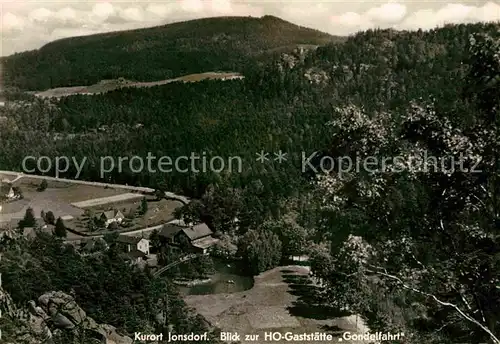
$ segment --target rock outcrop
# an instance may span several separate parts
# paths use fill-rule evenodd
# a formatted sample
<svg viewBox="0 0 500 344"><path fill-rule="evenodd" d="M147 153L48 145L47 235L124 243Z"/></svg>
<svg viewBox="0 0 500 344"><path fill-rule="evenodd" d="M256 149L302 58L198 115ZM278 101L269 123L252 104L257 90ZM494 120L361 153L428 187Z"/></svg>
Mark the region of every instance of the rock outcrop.
<svg viewBox="0 0 500 344"><path fill-rule="evenodd" d="M48 325L49 317L40 307L36 306L35 302L31 301L27 308L17 308L9 294L0 287L0 310L2 314L2 336L7 344L20 344L53 343L52 336L52 332Z"/></svg>
<svg viewBox="0 0 500 344"><path fill-rule="evenodd" d="M71 296L61 292L50 292L39 297L38 302L42 310L49 315L55 327L62 329L72 329L88 320L87 319L87 315L77 304Z"/></svg>
<svg viewBox="0 0 500 344"><path fill-rule="evenodd" d="M300 45L290 53L282 53L280 61L278 62L278 66L281 71L288 70L292 69L301 64L303 64L309 52L315 50L319 46L311 45L308 46Z"/></svg>
<svg viewBox="0 0 500 344"><path fill-rule="evenodd" d="M304 76L311 84L322 85L323 85L327 84L330 78L324 70L322 70L315 68L310 68L305 71Z"/></svg>
<svg viewBox="0 0 500 344"><path fill-rule="evenodd" d="M30 301L26 308L17 308L9 295L0 287L0 310L3 316L2 323L9 323L9 328L3 331L6 339L6 343L18 344L25 343L29 344L42 343L54 343L59 337L64 336L66 344L72 343L65 338L73 338L74 343L84 335L88 343L117 344L130 344L134 341L129 337L118 334L115 327L105 324L98 324L78 305L72 296L59 291L49 292L41 295L37 301Z"/></svg>

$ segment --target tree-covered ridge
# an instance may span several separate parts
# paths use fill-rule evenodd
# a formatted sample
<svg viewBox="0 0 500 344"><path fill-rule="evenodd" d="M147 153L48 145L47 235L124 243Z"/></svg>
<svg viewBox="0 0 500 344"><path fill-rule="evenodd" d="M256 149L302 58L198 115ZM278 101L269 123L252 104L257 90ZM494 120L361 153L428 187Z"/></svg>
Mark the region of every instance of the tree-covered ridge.
<svg viewBox="0 0 500 344"><path fill-rule="evenodd" d="M324 89L332 100L348 100L358 105L372 109L403 109L409 100L429 97L431 95L436 98L445 100L443 106L451 104L450 99L455 97L470 61L467 52L468 36L481 31L496 35L500 27L496 22L471 24L449 25L442 28L425 31L368 30L354 35L341 45L328 45L320 47L307 58L299 73L309 70L313 72L324 71L329 81Z"/></svg>
<svg viewBox="0 0 500 344"><path fill-rule="evenodd" d="M20 53L1 59L4 86L14 86L26 90L43 90L55 87L69 86L90 85L105 79L123 78L138 81L154 81L168 79L188 74L221 70L227 71L244 72L249 65L267 55L295 49L299 44L320 45L339 39L325 33L295 25L272 16L265 16L261 18L245 17L224 17L193 20L151 28L109 33L64 39L50 43L37 50Z"/></svg>

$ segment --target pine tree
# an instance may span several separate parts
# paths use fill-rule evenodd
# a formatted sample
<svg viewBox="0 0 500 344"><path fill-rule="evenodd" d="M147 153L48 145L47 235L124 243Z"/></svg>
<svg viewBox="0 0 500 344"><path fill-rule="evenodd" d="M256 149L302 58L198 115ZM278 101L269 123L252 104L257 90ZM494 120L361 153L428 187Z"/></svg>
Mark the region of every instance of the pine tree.
<svg viewBox="0 0 500 344"><path fill-rule="evenodd" d="M160 249L161 245L161 242L158 230L154 229L149 238L151 245L151 246L155 251L155 252Z"/></svg>
<svg viewBox="0 0 500 344"><path fill-rule="evenodd" d="M146 214L148 210L148 206L147 199L144 197L141 202L140 211L141 215L145 215Z"/></svg>
<svg viewBox="0 0 500 344"><path fill-rule="evenodd" d="M54 234L58 237L66 237L67 233L66 232L66 228L62 219L59 217L56 222L55 227Z"/></svg>
<svg viewBox="0 0 500 344"><path fill-rule="evenodd" d="M19 222L19 227L22 229L28 227L35 227L36 225L36 219L34 214L34 210L32 208L28 208L26 211L24 218Z"/></svg>

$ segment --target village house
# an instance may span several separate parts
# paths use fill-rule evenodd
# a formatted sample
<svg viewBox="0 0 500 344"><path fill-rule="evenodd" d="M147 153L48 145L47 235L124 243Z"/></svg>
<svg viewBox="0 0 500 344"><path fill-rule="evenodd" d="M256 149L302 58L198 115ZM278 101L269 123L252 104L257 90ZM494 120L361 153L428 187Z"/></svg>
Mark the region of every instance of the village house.
<svg viewBox="0 0 500 344"><path fill-rule="evenodd" d="M216 244L219 240L213 237L213 231L204 223L202 223L190 226L180 226L176 224L170 223L164 226L159 233L160 239L169 245L177 246L192 252L206 254L210 248Z"/></svg>
<svg viewBox="0 0 500 344"><path fill-rule="evenodd" d="M122 235L117 238L116 243L125 253L129 253L137 251L142 252L145 256L150 254L150 244L149 240L144 238Z"/></svg>
<svg viewBox="0 0 500 344"><path fill-rule="evenodd" d="M124 259L128 261L132 264L139 265L146 265L146 261L147 257L144 253L145 252L137 251L138 250L120 254L120 256Z"/></svg>
<svg viewBox="0 0 500 344"><path fill-rule="evenodd" d="M143 266L147 265L146 261L150 253L150 244L148 239L136 237L122 235L117 238L116 243L118 246L123 251L120 255L122 258L128 261L132 264Z"/></svg>
<svg viewBox="0 0 500 344"><path fill-rule="evenodd" d="M159 236L161 241L166 244L171 245L175 245L180 244L175 241L176 234L178 234L182 229L183 228L178 225L170 223L164 225L160 231L159 232Z"/></svg>
<svg viewBox="0 0 500 344"><path fill-rule="evenodd" d="M119 224L122 222L125 217L120 211L110 210L109 211L103 212L99 214L98 214L97 218L103 223L105 227L108 227L111 223L115 222Z"/></svg>

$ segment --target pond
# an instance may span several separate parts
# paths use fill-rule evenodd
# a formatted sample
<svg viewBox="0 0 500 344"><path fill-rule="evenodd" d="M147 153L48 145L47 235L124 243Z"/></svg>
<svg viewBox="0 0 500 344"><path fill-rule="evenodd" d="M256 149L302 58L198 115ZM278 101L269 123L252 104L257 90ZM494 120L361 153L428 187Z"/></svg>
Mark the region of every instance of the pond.
<svg viewBox="0 0 500 344"><path fill-rule="evenodd" d="M209 276L211 280L210 282L189 287L183 286L179 286L179 290L182 294L189 295L205 295L209 294L232 293L244 291L252 288L254 283L253 277L243 275L242 270L241 263L236 261L231 262L214 259L215 268L217 272L213 275ZM235 283L228 283L229 280Z"/></svg>

